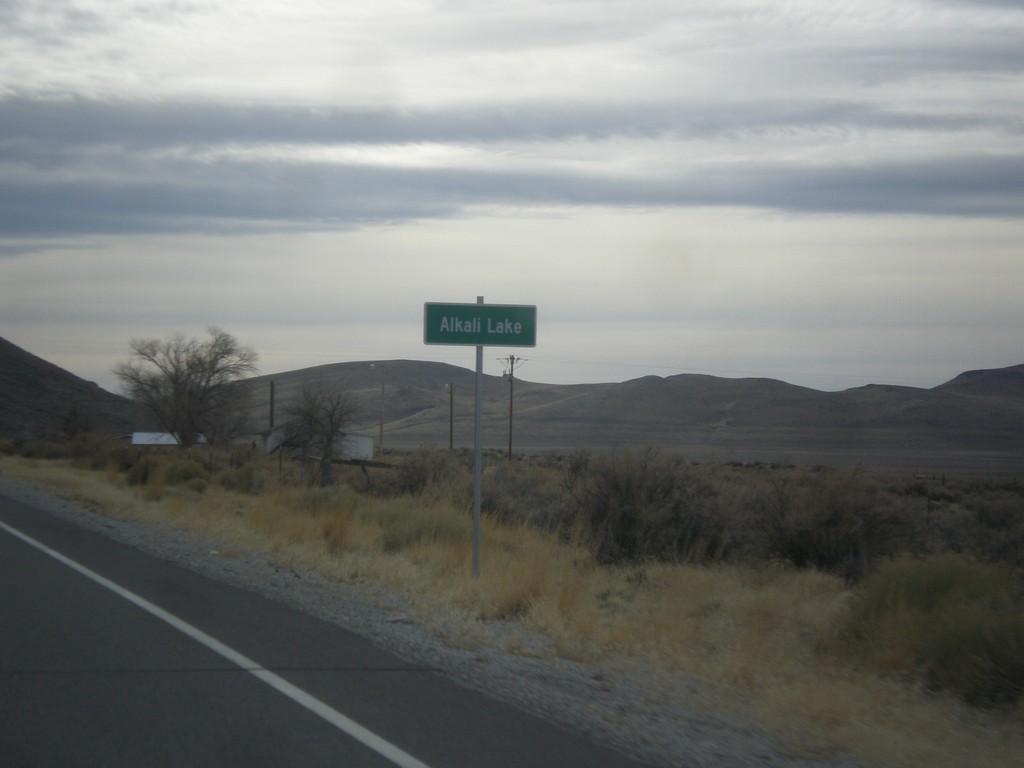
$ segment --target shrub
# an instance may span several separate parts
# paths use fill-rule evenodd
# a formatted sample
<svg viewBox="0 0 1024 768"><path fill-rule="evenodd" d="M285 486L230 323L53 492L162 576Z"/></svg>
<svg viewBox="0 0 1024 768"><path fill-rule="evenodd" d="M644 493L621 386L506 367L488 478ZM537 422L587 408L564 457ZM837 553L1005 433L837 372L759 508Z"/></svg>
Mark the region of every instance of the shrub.
<svg viewBox="0 0 1024 768"><path fill-rule="evenodd" d="M268 469L250 464L245 465L222 472L218 478L221 484L225 489L242 493L257 495L266 490L270 477L270 473Z"/></svg>
<svg viewBox="0 0 1024 768"><path fill-rule="evenodd" d="M422 448L404 458L395 469L388 472L376 490L380 495L391 496L414 495L437 501L449 501L454 504L467 505L471 498L472 479L469 470L464 463L448 452Z"/></svg>
<svg viewBox="0 0 1024 768"><path fill-rule="evenodd" d="M836 573L851 581L859 579L872 559L891 556L908 547L913 539L914 525L896 499L885 494L858 470L850 471L823 468L774 478L756 492L751 508L752 524L762 539L766 557L784 560L799 568L809 567Z"/></svg>
<svg viewBox="0 0 1024 768"><path fill-rule="evenodd" d="M1024 568L1024 495L1019 487L1012 490L993 489L987 493L969 496L962 505L973 513L971 524L974 533L973 547L981 556L995 560L1016 568Z"/></svg>
<svg viewBox="0 0 1024 768"><path fill-rule="evenodd" d="M923 645L921 651L921 664L925 671L927 684L932 690L951 690L969 703L978 706L1016 705L1024 693L1024 609L995 611L987 606L955 606L949 609L943 623Z"/></svg>
<svg viewBox="0 0 1024 768"><path fill-rule="evenodd" d="M124 469L129 466L128 457L129 446L125 442L101 435L90 433L83 433L76 436L69 444L69 452L74 464L77 468L91 470L103 470L109 468Z"/></svg>
<svg viewBox="0 0 1024 768"><path fill-rule="evenodd" d="M918 675L930 690L949 690L973 705L1013 705L1024 696L1024 591L1018 577L1008 568L982 563L964 555L944 555L923 560L897 560L884 565L862 583L854 606L840 630L841 647L861 661L883 671Z"/></svg>
<svg viewBox="0 0 1024 768"><path fill-rule="evenodd" d="M653 449L637 454L627 453L620 459L593 460L588 454L579 454L566 469L566 488L575 500L582 525L589 534L598 562L608 563L639 561L649 559L707 562L723 556L732 544L725 523L716 506L716 491L701 471L681 458L663 459Z"/></svg>
<svg viewBox="0 0 1024 768"><path fill-rule="evenodd" d="M60 443L41 440L33 440L22 445L19 452L22 457L32 459L50 460L67 458L71 455L69 447L64 443Z"/></svg>
<svg viewBox="0 0 1024 768"><path fill-rule="evenodd" d="M354 509L347 512L341 512L324 517L320 524L321 530L327 550L333 554L337 554L349 548L350 544L350 534L354 517Z"/></svg>
<svg viewBox="0 0 1024 768"><path fill-rule="evenodd" d="M381 545L385 553L392 553L407 549L421 543L460 543L468 540L470 533L469 519L463 514L459 514L449 508L425 507L410 497L389 502L387 507L380 510L377 517L381 530Z"/></svg>
<svg viewBox="0 0 1024 768"><path fill-rule="evenodd" d="M343 508L355 506L355 499L351 492L337 487L330 486L328 487L312 487L305 490L299 495L295 503L296 510L307 513L313 516L318 516L335 512Z"/></svg>
<svg viewBox="0 0 1024 768"><path fill-rule="evenodd" d="M146 455L141 457L134 465L130 467L127 473L127 481L129 485L147 485L155 479L158 474L162 475L162 468L161 463L156 456Z"/></svg>
<svg viewBox="0 0 1024 768"><path fill-rule="evenodd" d="M194 477L182 484L184 488L194 493L199 494L205 493L209 485L208 481L206 479L199 477Z"/></svg>
<svg viewBox="0 0 1024 768"><path fill-rule="evenodd" d="M172 486L185 485L191 481L196 480L203 480L204 486L208 483L210 478L209 473L203 466L192 459L174 461L168 464L164 471L164 479L165 483Z"/></svg>
<svg viewBox="0 0 1024 768"><path fill-rule="evenodd" d="M495 467L483 474L481 493L481 509L483 513L502 523L523 523L536 527L549 529L555 527L564 515L565 495L560 472L517 461L510 462L503 460Z"/></svg>

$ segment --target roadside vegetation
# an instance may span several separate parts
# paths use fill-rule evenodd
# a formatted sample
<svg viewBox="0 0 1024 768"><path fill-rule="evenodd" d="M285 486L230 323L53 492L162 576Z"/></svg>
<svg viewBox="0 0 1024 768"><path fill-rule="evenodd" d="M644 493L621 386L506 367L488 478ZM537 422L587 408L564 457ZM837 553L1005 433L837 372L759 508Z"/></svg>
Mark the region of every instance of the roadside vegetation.
<svg viewBox="0 0 1024 768"><path fill-rule="evenodd" d="M391 470L336 466L328 487L316 487L301 466L251 451L144 453L121 444L89 437L62 444L0 444L0 474L50 485L107 515L164 523L226 542L239 553L263 552L292 569L314 568L336 579L381 582L413 596L427 623L443 615L449 642L473 645L502 623L519 622L550 640L543 650L512 645L505 650L614 664L641 664L666 686L681 678L706 682L708 707L736 707L789 734L796 753L823 760L828 742L886 766L1017 765L1024 746L1024 478L869 473L855 469L697 463L652 451L614 456L578 455L511 461L492 455L484 475L481 578L470 579L471 470L468 455L424 449L399 458Z"/></svg>

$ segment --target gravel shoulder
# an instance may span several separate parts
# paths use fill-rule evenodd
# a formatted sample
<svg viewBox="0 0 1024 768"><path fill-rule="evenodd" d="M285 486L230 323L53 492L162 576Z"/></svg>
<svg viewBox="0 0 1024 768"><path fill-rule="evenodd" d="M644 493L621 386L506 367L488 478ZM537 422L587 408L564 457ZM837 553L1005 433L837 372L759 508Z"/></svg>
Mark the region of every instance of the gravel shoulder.
<svg viewBox="0 0 1024 768"><path fill-rule="evenodd" d="M133 547L202 574L262 594L361 635L409 661L439 669L457 681L610 744L632 756L655 765L733 768L756 766L854 768L864 764L814 740L783 736L746 720L742 715L711 712L697 682L674 676L667 680L638 662L597 665L559 658L548 638L509 622L476 622L473 633L443 617L426 621L408 597L378 585L328 580L314 572L301 572L275 566L272 553L239 551L237 547L165 527L101 516L46 489L0 477L0 495L26 503Z"/></svg>

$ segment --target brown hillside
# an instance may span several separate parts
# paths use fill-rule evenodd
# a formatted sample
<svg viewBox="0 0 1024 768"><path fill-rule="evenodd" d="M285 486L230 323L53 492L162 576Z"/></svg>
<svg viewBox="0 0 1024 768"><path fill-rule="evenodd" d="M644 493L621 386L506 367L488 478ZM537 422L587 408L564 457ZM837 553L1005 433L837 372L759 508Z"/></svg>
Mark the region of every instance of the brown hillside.
<svg viewBox="0 0 1024 768"><path fill-rule="evenodd" d="M0 437L15 440L61 439L71 431L94 431L111 434L122 434L131 430L131 401L105 391L93 382L86 381L26 351L0 337Z"/></svg>
<svg viewBox="0 0 1024 768"><path fill-rule="evenodd" d="M682 452L695 459L914 467L1024 470L1024 364L1003 369L967 372L933 389L877 385L827 393L765 378L729 379L702 375L650 376L620 383L563 385L515 380L513 450L520 453L620 450L652 446ZM303 383L323 383L348 389L357 400L358 414L352 430L378 437L383 393L384 443L386 451L415 449L421 445L447 447L449 436L449 385L454 386L454 441L457 449L473 446L474 372L465 368L434 362L395 360L327 365L251 379L253 430L266 430L270 420L270 381L275 381L277 422ZM11 439L60 438L68 425L121 434L133 428L131 403L0 339L0 437ZM485 448L505 450L508 444L509 382L500 376L484 376L483 439Z"/></svg>
<svg viewBox="0 0 1024 768"><path fill-rule="evenodd" d="M650 376L613 384L552 385L516 380L514 390L513 449L518 452L570 452L576 449L615 450L653 446L682 451L695 459L845 464L934 468L951 467L1014 469L1024 467L1024 387L1013 387L1013 372L1024 368L1020 366L990 375L984 388L971 381L974 392L943 385L934 389L873 385L840 392L823 392L768 379L728 379L702 375ZM255 379L255 422L264 427L268 421L269 380L276 380L278 411L303 382L323 382L348 388L361 404L354 430L378 436L383 372L384 448L409 450L425 444L440 447L448 444L449 402L445 384L455 385L454 434L456 447L469 448L473 440L473 371L445 364L404 360L330 365ZM508 382L499 376L484 376L484 447L505 450L508 442Z"/></svg>
<svg viewBox="0 0 1024 768"><path fill-rule="evenodd" d="M975 370L962 373L950 381L938 386L936 390L957 394L1000 399L1019 400L1024 392L1024 364L999 369Z"/></svg>

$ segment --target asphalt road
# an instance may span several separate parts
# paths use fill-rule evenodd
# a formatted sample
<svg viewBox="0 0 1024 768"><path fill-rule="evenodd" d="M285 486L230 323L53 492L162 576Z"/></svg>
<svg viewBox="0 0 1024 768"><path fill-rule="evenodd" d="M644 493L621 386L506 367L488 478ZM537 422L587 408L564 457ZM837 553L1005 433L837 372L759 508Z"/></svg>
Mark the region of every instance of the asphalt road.
<svg viewBox="0 0 1024 768"><path fill-rule="evenodd" d="M162 561L0 495L0 764L7 766L352 766L588 767L640 766L612 749L452 681L439 672L401 660L352 633L265 598Z"/></svg>

